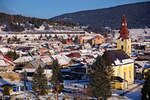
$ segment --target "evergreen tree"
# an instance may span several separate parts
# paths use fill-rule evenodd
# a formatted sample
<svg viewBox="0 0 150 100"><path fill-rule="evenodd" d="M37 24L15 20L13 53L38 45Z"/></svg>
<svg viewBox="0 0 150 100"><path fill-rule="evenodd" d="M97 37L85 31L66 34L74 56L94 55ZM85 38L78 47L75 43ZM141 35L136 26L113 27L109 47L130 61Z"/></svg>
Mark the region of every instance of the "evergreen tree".
<svg viewBox="0 0 150 100"><path fill-rule="evenodd" d="M50 34L48 37L49 39L53 37L51 36Z"/></svg>
<svg viewBox="0 0 150 100"><path fill-rule="evenodd" d="M16 37L18 36L12 36L14 37L10 40L13 42L19 42L20 40L21 39Z"/></svg>
<svg viewBox="0 0 150 100"><path fill-rule="evenodd" d="M45 37L48 41L48 37L47 34L45 34Z"/></svg>
<svg viewBox="0 0 150 100"><path fill-rule="evenodd" d="M57 39L58 39L58 36L55 34L54 38Z"/></svg>
<svg viewBox="0 0 150 100"><path fill-rule="evenodd" d="M59 87L59 92L61 92L63 88L63 83L62 85L63 81L61 76L60 65L58 64L58 60L54 60L53 63L52 69L53 73L52 77L51 82L54 87L54 92L56 92L58 87Z"/></svg>
<svg viewBox="0 0 150 100"><path fill-rule="evenodd" d="M2 40L2 36L0 36L0 42Z"/></svg>
<svg viewBox="0 0 150 100"><path fill-rule="evenodd" d="M15 60L20 57L19 56L15 51L8 51L6 55L8 57L13 59L14 60Z"/></svg>
<svg viewBox="0 0 150 100"><path fill-rule="evenodd" d="M10 92L8 91L10 91L10 87L8 86L4 86L3 93L4 97L5 95L10 96Z"/></svg>
<svg viewBox="0 0 150 100"><path fill-rule="evenodd" d="M39 40L43 39L42 38L42 33L39 37Z"/></svg>
<svg viewBox="0 0 150 100"><path fill-rule="evenodd" d="M33 76L33 83L32 81L33 84L32 89L33 87L33 91L38 92L37 95L45 95L49 92L48 91L47 79L44 73L44 69L40 66L39 66L36 71L34 75Z"/></svg>
<svg viewBox="0 0 150 100"><path fill-rule="evenodd" d="M79 37L77 35L74 40L74 43L78 43L79 41Z"/></svg>
<svg viewBox="0 0 150 100"><path fill-rule="evenodd" d="M142 100L150 100L150 71L148 71L145 76L145 80L146 79L143 86L141 93L142 93Z"/></svg>
<svg viewBox="0 0 150 100"><path fill-rule="evenodd" d="M9 44L11 39L9 37L7 40L8 45Z"/></svg>
<svg viewBox="0 0 150 100"><path fill-rule="evenodd" d="M105 100L109 97L110 97L112 93L111 88L111 78L113 71L111 67L107 65L107 64L104 60L102 56L98 56L96 59L96 60L91 67L91 70L89 74L90 82L89 88L90 92L91 95L96 97L99 98L99 97L104 99Z"/></svg>

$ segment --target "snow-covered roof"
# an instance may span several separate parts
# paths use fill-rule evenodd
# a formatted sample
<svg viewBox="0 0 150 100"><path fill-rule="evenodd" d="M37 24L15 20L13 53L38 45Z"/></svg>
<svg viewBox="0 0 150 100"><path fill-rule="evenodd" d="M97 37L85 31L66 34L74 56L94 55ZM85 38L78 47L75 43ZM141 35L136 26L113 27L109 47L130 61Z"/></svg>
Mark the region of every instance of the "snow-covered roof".
<svg viewBox="0 0 150 100"><path fill-rule="evenodd" d="M20 57L13 62L15 63L22 63L32 61L34 59L30 56L22 56L24 57Z"/></svg>
<svg viewBox="0 0 150 100"><path fill-rule="evenodd" d="M89 40L95 38L92 36L83 36L82 39L84 39Z"/></svg>
<svg viewBox="0 0 150 100"><path fill-rule="evenodd" d="M43 56L45 57L41 57L41 60L45 63L49 62L53 62L53 59L52 58L48 56Z"/></svg>
<svg viewBox="0 0 150 100"><path fill-rule="evenodd" d="M135 63L139 64L140 66L144 67L144 65L149 61L136 61L135 59Z"/></svg>
<svg viewBox="0 0 150 100"><path fill-rule="evenodd" d="M2 53L6 53L11 50L10 49L10 48L1 47L0 50Z"/></svg>
<svg viewBox="0 0 150 100"><path fill-rule="evenodd" d="M53 58L58 60L58 62L60 65L64 65L69 64L69 62L72 60L70 58L64 55L57 55L53 56Z"/></svg>
<svg viewBox="0 0 150 100"><path fill-rule="evenodd" d="M103 55L104 59L104 60L108 61L108 65L116 65L114 66L129 64L134 62L134 60L127 55L123 50L108 50L110 51L105 51Z"/></svg>
<svg viewBox="0 0 150 100"><path fill-rule="evenodd" d="M12 62L8 59L6 59L8 58L2 55L0 55L0 66L11 66L15 64Z"/></svg>
<svg viewBox="0 0 150 100"><path fill-rule="evenodd" d="M125 59L121 60L117 59L114 61L115 65L122 65L131 63L135 62L130 58L129 59Z"/></svg>

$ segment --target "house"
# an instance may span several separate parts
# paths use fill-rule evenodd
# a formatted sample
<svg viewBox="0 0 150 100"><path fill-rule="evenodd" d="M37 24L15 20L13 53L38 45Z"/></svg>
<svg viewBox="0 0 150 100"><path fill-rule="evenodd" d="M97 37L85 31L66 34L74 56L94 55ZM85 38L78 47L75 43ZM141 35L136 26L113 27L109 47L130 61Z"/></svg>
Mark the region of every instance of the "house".
<svg viewBox="0 0 150 100"><path fill-rule="evenodd" d="M4 55L5 54L9 51L10 51L10 48L5 48L7 47L0 46L0 53L1 51Z"/></svg>
<svg viewBox="0 0 150 100"><path fill-rule="evenodd" d="M68 57L64 55L56 54L58 55L53 55L53 58L58 60L59 65L61 65L61 66L65 67L69 66L71 62L71 58Z"/></svg>
<svg viewBox="0 0 150 100"><path fill-rule="evenodd" d="M44 54L42 53L48 52L47 48L40 48L39 51L40 55Z"/></svg>
<svg viewBox="0 0 150 100"><path fill-rule="evenodd" d="M68 39L64 42L69 45L70 43L72 46L73 42L71 39L70 39Z"/></svg>
<svg viewBox="0 0 150 100"><path fill-rule="evenodd" d="M37 68L40 66L44 68L44 73L48 79L49 78L52 76L52 70L48 67L45 65L43 61L40 60L42 59L33 59L35 60L31 61L25 65L24 70L23 68L24 72L28 73L27 74L27 78L28 80L32 80L32 77Z"/></svg>
<svg viewBox="0 0 150 100"><path fill-rule="evenodd" d="M145 75L150 69L150 61L148 64L147 62L144 66L143 71L144 77L145 79Z"/></svg>
<svg viewBox="0 0 150 100"><path fill-rule="evenodd" d="M103 36L99 35L93 35L95 36L90 35L86 35L84 36L80 36L79 40L80 38L79 42L80 40L80 44L89 43L92 45L99 45L103 43L104 41L104 40Z"/></svg>
<svg viewBox="0 0 150 100"><path fill-rule="evenodd" d="M142 79L143 77L143 68L140 64L136 63L134 65L134 73L136 74L133 76L137 79Z"/></svg>
<svg viewBox="0 0 150 100"><path fill-rule="evenodd" d="M9 60L11 59L1 54L0 57L0 72L12 72L12 71L14 68L15 64L11 61Z"/></svg>
<svg viewBox="0 0 150 100"><path fill-rule="evenodd" d="M8 58L8 57L1 54L0 57L0 75L3 79L16 80L20 80L20 74L13 72L14 68L15 68L15 64L10 60L12 58Z"/></svg>
<svg viewBox="0 0 150 100"><path fill-rule="evenodd" d="M20 57L15 60L14 63L18 64L21 63L27 63L33 60L34 58L30 56L22 56L24 57Z"/></svg>
<svg viewBox="0 0 150 100"><path fill-rule="evenodd" d="M24 88L25 89L24 85L24 81L13 81L15 80L12 81L8 80L0 79L0 88L4 89L4 87L8 87L9 89L9 91L10 95L14 95L25 94L24 90L25 92ZM30 82L26 82L26 91L31 91L32 89L32 83Z"/></svg>
<svg viewBox="0 0 150 100"><path fill-rule="evenodd" d="M43 63L47 65L52 65L54 59L52 58L54 57L48 56L41 56L40 58Z"/></svg>
<svg viewBox="0 0 150 100"><path fill-rule="evenodd" d="M71 58L77 58L81 57L81 56L80 52L73 52L68 55L67 56Z"/></svg>
<svg viewBox="0 0 150 100"><path fill-rule="evenodd" d="M26 63L26 65L25 65L23 70L25 70L23 71L27 73L27 78L28 80L32 80L32 77L34 73L38 67L38 66L42 66L43 68L44 64L39 60L41 59L36 60L38 59L28 62L30 63Z"/></svg>

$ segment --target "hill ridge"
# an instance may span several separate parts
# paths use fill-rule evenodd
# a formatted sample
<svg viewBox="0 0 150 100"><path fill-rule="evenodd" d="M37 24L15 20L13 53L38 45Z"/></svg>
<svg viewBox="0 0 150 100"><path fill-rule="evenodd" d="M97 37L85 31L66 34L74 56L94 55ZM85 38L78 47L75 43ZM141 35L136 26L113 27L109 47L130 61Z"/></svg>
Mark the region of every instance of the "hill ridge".
<svg viewBox="0 0 150 100"><path fill-rule="evenodd" d="M140 2L128 4L115 6L113 7L99 9L91 10L80 11L71 13L63 14L62 15L51 18L51 19L56 20L63 20L75 23L78 23L82 25L86 25L98 27L111 27L112 29L116 29L120 28L121 19L124 12L126 14L128 23L128 27L131 28L144 28L146 26L150 27L150 19L149 21L150 15L150 2L148 1L146 2Z"/></svg>

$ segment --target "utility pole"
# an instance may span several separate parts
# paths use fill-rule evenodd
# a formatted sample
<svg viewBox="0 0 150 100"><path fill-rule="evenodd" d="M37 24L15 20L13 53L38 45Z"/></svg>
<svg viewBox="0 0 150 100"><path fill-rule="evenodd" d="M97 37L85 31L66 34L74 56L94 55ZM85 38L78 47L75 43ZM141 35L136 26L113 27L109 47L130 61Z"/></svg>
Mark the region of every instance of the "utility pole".
<svg viewBox="0 0 150 100"><path fill-rule="evenodd" d="M59 82L57 82L57 100L58 100L59 88Z"/></svg>

